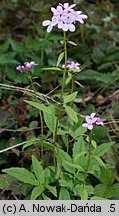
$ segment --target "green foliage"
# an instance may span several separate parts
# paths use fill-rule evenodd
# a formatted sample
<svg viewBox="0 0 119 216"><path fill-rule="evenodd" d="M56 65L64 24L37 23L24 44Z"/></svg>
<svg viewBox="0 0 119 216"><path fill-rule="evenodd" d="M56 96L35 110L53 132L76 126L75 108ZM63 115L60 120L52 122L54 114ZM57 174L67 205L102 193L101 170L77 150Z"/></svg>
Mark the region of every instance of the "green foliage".
<svg viewBox="0 0 119 216"><path fill-rule="evenodd" d="M1 100L0 105L0 147L0 164L4 173L0 175L0 190L9 191L5 194L10 194L7 199L14 195L18 195L18 199L41 199L52 200L56 199L67 200L88 200L119 199L118 166L118 120L119 114L118 109L119 105L118 100L119 62L119 38L117 21L119 4L115 1L100 1L100 4L94 4L90 1L75 1L77 4L77 10L83 10L88 16L85 25L82 25L72 34L68 31L66 40L62 41L63 33L56 29L52 33L48 34L42 25L41 22L51 16L49 9L52 5L53 1L9 1L7 5L4 0L0 4L1 21L0 40L0 96ZM106 127L94 126L92 135L87 128L81 127L85 116L92 112L96 112L98 117L100 114ZM74 69L62 70L62 64L66 65L66 52L68 52L68 59L72 61L78 61L81 65L81 70ZM21 73L16 70L16 66L31 61L35 61L38 65L33 67L31 71ZM19 143L18 148L12 146ZM56 0L55 4L60 2ZM17 167L13 167L15 163Z"/></svg>

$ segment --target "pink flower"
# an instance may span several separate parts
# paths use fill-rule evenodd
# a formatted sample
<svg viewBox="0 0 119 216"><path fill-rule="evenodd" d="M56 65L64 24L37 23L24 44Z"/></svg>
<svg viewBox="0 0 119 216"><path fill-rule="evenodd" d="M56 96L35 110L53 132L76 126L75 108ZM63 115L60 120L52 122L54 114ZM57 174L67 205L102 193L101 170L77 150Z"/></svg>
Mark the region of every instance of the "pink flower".
<svg viewBox="0 0 119 216"><path fill-rule="evenodd" d="M88 18L87 17L87 15L83 14L82 15L82 11L75 11L74 8L76 5L77 4L73 4L69 6L69 3L65 3L63 4L59 4L56 8L52 7L51 8L52 13L53 11L53 15L51 20L46 20L41 24L44 26L48 26L47 28L47 32L50 32L52 30L53 26L56 26L56 24L58 28L63 30L64 31L68 31L68 30L72 32L76 31L75 30L75 25L76 21L77 21L83 24L84 23L84 19Z"/></svg>
<svg viewBox="0 0 119 216"><path fill-rule="evenodd" d="M20 66L20 65L16 67L16 71L17 70L21 72L23 72L25 70L25 66Z"/></svg>
<svg viewBox="0 0 119 216"><path fill-rule="evenodd" d="M66 66L67 69L75 69L80 70L80 64L77 62L72 61L68 60ZM62 65L62 68L64 68L64 65Z"/></svg>
<svg viewBox="0 0 119 216"><path fill-rule="evenodd" d="M101 118L95 117L96 113L92 113L90 116L86 116L84 117L86 121L86 123L83 123L82 126L90 130L92 130L94 126L95 125L99 125L104 126L104 123L99 119Z"/></svg>
<svg viewBox="0 0 119 216"><path fill-rule="evenodd" d="M26 70L31 70L33 65L38 65L34 62L32 61L30 62L25 62L24 65L20 66L20 65L16 67L16 70L20 71L21 72L22 72Z"/></svg>
<svg viewBox="0 0 119 216"><path fill-rule="evenodd" d="M24 63L25 67L25 69L30 70L31 70L33 65L38 65L34 62L33 61L29 62L26 62Z"/></svg>

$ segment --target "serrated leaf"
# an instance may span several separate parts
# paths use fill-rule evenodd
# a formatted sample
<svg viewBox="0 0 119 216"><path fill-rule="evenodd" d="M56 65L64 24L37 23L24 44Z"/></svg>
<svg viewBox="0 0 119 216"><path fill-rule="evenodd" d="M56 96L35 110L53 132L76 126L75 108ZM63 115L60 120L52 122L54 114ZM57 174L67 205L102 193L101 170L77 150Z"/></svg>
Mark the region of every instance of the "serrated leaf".
<svg viewBox="0 0 119 216"><path fill-rule="evenodd" d="M42 168L41 161L40 163L34 155L32 155L32 160L33 170L37 179L41 185L42 184L43 184L45 179L43 167Z"/></svg>
<svg viewBox="0 0 119 216"><path fill-rule="evenodd" d="M94 196L102 197L107 198L112 198L114 196L114 192L113 187L108 185L103 184L99 184L95 186L94 191Z"/></svg>
<svg viewBox="0 0 119 216"><path fill-rule="evenodd" d="M76 97L78 92L76 92L78 91L74 92L66 96L64 96L64 102L65 104L70 102L74 100Z"/></svg>
<svg viewBox="0 0 119 216"><path fill-rule="evenodd" d="M30 199L32 200L36 200L42 193L44 190L44 185L39 185L41 186L34 187L34 189L32 191Z"/></svg>
<svg viewBox="0 0 119 216"><path fill-rule="evenodd" d="M78 119L77 114L72 108L66 105L65 104L65 109L67 114L72 120L73 121L76 123L78 123Z"/></svg>
<svg viewBox="0 0 119 216"><path fill-rule="evenodd" d="M106 168L106 170L103 166L101 169L101 173L99 178L98 179L104 184L108 185L112 185L113 184L115 180L115 176L109 168Z"/></svg>
<svg viewBox="0 0 119 216"><path fill-rule="evenodd" d="M63 52L59 55L56 67L58 67L60 63L64 57L64 52Z"/></svg>
<svg viewBox="0 0 119 216"><path fill-rule="evenodd" d="M3 169L2 171L9 174L9 175L13 176L19 180L25 183L27 183L33 185L37 185L39 184L34 175L26 169L24 168L9 168L7 169Z"/></svg>

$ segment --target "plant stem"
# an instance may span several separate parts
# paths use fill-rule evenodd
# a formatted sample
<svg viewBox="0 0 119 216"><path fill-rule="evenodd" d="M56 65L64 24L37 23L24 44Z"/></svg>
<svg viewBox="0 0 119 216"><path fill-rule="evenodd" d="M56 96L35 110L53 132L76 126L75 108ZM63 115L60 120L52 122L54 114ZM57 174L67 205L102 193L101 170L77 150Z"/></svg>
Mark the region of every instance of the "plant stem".
<svg viewBox="0 0 119 216"><path fill-rule="evenodd" d="M53 136L54 150L54 166L57 174L56 159L57 157L56 152L56 148L58 148L57 145L56 140L57 142L57 136L58 126L59 120L61 116L63 105L63 98L64 90L65 82L66 72L67 56L67 45L66 36L66 32L64 32L64 61L65 61L64 65L63 76L62 80L61 89L60 102L59 109L56 122L55 129Z"/></svg>
<svg viewBox="0 0 119 216"><path fill-rule="evenodd" d="M42 113L39 109L39 113L41 125L41 156L43 159L43 147L42 143L43 133L43 118ZM29 73L28 75L27 75L31 83L32 88L35 94L36 101L38 104L38 99L34 85L31 77Z"/></svg>
<svg viewBox="0 0 119 216"><path fill-rule="evenodd" d="M72 78L71 89L71 93L73 93L74 89L74 82L75 80L73 76Z"/></svg>
<svg viewBox="0 0 119 216"><path fill-rule="evenodd" d="M85 190L86 185L86 181L88 174L89 169L91 160L91 148L92 136L93 134L91 129L89 139L89 143L88 156L88 161L86 171L84 178L84 180L83 185Z"/></svg>
<svg viewBox="0 0 119 216"><path fill-rule="evenodd" d="M55 130L53 139L53 143L55 143L57 139L57 136L58 124L62 111L63 105L63 101L64 87L65 83L66 71L67 57L67 45L66 36L66 32L64 32L64 57L65 59L64 68L62 81L61 90L60 103L59 110L57 118Z"/></svg>

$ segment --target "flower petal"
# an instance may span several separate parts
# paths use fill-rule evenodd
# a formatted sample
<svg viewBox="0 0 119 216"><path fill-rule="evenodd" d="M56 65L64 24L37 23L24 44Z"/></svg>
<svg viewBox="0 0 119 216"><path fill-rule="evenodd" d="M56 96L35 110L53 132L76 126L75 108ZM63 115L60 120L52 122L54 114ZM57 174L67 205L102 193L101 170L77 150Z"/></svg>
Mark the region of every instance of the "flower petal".
<svg viewBox="0 0 119 216"><path fill-rule="evenodd" d="M49 25L47 29L48 34L52 29L53 28L52 25Z"/></svg>
<svg viewBox="0 0 119 216"><path fill-rule="evenodd" d="M61 20L58 24L58 28L61 29L62 29L63 26L63 22Z"/></svg>
<svg viewBox="0 0 119 216"><path fill-rule="evenodd" d="M88 125L87 129L88 128L90 130L94 129L93 128L93 125Z"/></svg>
<svg viewBox="0 0 119 216"><path fill-rule="evenodd" d="M92 118L97 114L95 113L93 113L89 116Z"/></svg>
<svg viewBox="0 0 119 216"><path fill-rule="evenodd" d="M87 123L83 123L82 126L86 128L88 128L88 124Z"/></svg>
<svg viewBox="0 0 119 216"><path fill-rule="evenodd" d="M69 24L68 26L70 31L73 32L75 31L75 26L73 24Z"/></svg>
<svg viewBox="0 0 119 216"><path fill-rule="evenodd" d="M51 21L50 20L46 20L42 22L43 27L44 26L46 26L50 25Z"/></svg>
<svg viewBox="0 0 119 216"><path fill-rule="evenodd" d="M68 25L66 24L64 24L62 28L63 31L68 31Z"/></svg>

